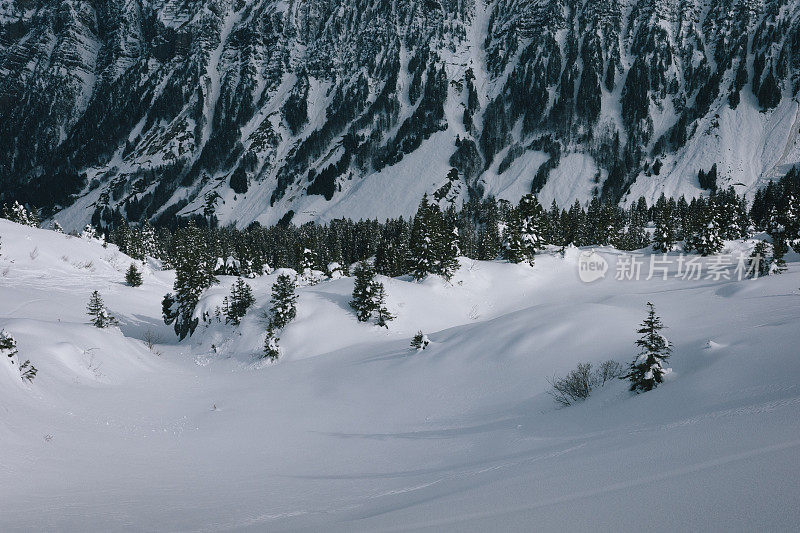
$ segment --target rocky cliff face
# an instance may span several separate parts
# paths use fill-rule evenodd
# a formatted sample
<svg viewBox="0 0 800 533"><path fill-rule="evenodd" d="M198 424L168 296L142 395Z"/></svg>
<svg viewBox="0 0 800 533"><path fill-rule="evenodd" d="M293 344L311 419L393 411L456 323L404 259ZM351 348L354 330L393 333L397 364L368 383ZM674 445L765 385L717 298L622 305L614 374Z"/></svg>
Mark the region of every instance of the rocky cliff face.
<svg viewBox="0 0 800 533"><path fill-rule="evenodd" d="M190 215L216 216L223 223L273 222L291 217L295 222L336 217L381 217L411 214L424 191L447 203L486 193L514 200L532 189L543 202L585 200L597 194L622 201L634 195L700 194L697 172L718 163L718 184L748 191L799 161L800 5L796 1L666 0L403 0L0 0L0 195L46 207L67 225Z"/></svg>

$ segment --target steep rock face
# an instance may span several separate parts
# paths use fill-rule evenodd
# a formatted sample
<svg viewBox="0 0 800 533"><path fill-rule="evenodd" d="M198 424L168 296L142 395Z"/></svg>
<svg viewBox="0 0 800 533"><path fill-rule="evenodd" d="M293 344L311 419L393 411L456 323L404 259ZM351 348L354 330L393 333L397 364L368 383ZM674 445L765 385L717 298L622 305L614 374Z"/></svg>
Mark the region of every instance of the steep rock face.
<svg viewBox="0 0 800 533"><path fill-rule="evenodd" d="M79 1L5 0L0 9L0 195L46 207L67 225L199 215L244 225L256 220L271 224L291 212L295 222L336 217L385 217L411 214L423 193L441 192L441 202L459 202L470 195L493 194L513 200L534 190L544 202L582 200L599 195L623 201L633 195L700 194L696 173L718 162L720 186L733 184L746 192L799 161L800 7L794 1L560 0L415 0L404 1L368 0L129 0Z"/></svg>

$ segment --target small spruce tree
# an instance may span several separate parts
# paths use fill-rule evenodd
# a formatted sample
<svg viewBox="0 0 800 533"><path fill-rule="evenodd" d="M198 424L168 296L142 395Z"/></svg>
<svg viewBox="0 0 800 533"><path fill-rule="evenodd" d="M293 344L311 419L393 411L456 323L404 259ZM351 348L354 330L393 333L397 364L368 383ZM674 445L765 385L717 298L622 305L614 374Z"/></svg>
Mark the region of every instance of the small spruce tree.
<svg viewBox="0 0 800 533"><path fill-rule="evenodd" d="M769 246L765 241L758 241L751 254L749 260L749 270L751 273L752 277L762 277L770 274L772 263Z"/></svg>
<svg viewBox="0 0 800 533"><path fill-rule="evenodd" d="M375 301L375 285L374 281L375 272L371 264L367 261L362 261L355 267L353 272L355 277L352 298L349 305L355 310L357 319L361 322L367 322L378 308Z"/></svg>
<svg viewBox="0 0 800 533"><path fill-rule="evenodd" d="M5 355L11 365L17 365L17 357L18 353L16 340L7 332L0 330L0 360ZM32 382L38 372L36 368L31 364L30 360L26 360L18 365L21 379L24 381Z"/></svg>
<svg viewBox="0 0 800 533"><path fill-rule="evenodd" d="M429 345L430 341L426 335L422 331L418 331L414 336L411 341L410 346L418 351L424 350Z"/></svg>
<svg viewBox="0 0 800 533"><path fill-rule="evenodd" d="M663 381L663 376L671 371L663 366L671 354L670 342L660 333L664 326L660 318L655 314L654 305L648 301L648 316L637 331L641 336L635 343L640 349L638 356L631 362L628 373L621 378L630 380L630 390L638 393L650 391Z"/></svg>
<svg viewBox="0 0 800 533"><path fill-rule="evenodd" d="M264 358L275 361L281 356L281 349L279 345L279 337L277 337L277 332L272 326L268 327L264 345Z"/></svg>
<svg viewBox="0 0 800 533"><path fill-rule="evenodd" d="M270 312L271 316L270 323L277 330L284 328L288 323L296 317L296 304L297 296L295 292L295 283L287 274L281 274L272 287L272 295Z"/></svg>
<svg viewBox="0 0 800 533"><path fill-rule="evenodd" d="M263 357L275 361L281 356L281 350L279 344L278 332L296 317L296 302L297 296L295 292L295 283L287 274L278 275L276 282L272 285L272 295L270 311L268 316L269 320L267 328L267 334L265 339Z"/></svg>
<svg viewBox="0 0 800 533"><path fill-rule="evenodd" d="M248 310L255 302L251 287L240 277L233 285L231 289L231 294L229 298L226 298L224 310L226 317L226 323L230 322L235 325L239 325L242 319L246 314Z"/></svg>
<svg viewBox="0 0 800 533"><path fill-rule="evenodd" d="M87 313L91 318L90 322L96 327L101 328L106 328L117 324L117 320L109 313L105 306L101 296L98 291L94 290L92 294L87 309Z"/></svg>
<svg viewBox="0 0 800 533"><path fill-rule="evenodd" d="M142 274L136 267L134 263L131 263L126 273L125 279L127 284L132 287L138 287L142 285L143 281Z"/></svg>
<svg viewBox="0 0 800 533"><path fill-rule="evenodd" d="M391 313L390 313L386 307L386 298L384 285L379 282L374 282L374 296L373 301L376 308L376 324L379 326L388 328L387 322L392 320L396 317Z"/></svg>

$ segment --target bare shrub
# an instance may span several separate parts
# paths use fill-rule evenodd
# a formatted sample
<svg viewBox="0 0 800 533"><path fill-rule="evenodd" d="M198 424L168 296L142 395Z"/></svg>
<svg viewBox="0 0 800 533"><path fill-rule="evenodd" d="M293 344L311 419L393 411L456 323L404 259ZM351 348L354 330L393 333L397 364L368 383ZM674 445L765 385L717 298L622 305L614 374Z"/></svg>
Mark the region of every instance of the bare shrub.
<svg viewBox="0 0 800 533"><path fill-rule="evenodd" d="M607 382L620 377L624 374L624 367L619 363L612 360L603 361L596 369L591 363L580 363L564 377L554 376L547 380L551 387L547 392L557 403L563 406L568 406L584 400L589 397L595 388L604 386Z"/></svg>
<svg viewBox="0 0 800 533"><path fill-rule="evenodd" d="M160 356L161 354L159 351L155 350L155 346L161 343L162 339L151 329L148 329L144 334L143 341L149 350L153 353Z"/></svg>
<svg viewBox="0 0 800 533"><path fill-rule="evenodd" d="M616 361L612 360L608 360L601 363L595 371L595 375L598 385L601 386L605 385L609 381L621 378L625 373L625 369L623 365Z"/></svg>
<svg viewBox="0 0 800 533"><path fill-rule="evenodd" d="M576 402L584 400L590 396L594 383L594 379L591 363L579 363L576 369L569 372L566 376L562 377L554 376L548 381L552 388L548 392L558 404L569 406Z"/></svg>
<svg viewBox="0 0 800 533"><path fill-rule="evenodd" d="M36 260L38 257L40 252L39 251L38 247L37 245L29 254L29 256L31 260Z"/></svg>

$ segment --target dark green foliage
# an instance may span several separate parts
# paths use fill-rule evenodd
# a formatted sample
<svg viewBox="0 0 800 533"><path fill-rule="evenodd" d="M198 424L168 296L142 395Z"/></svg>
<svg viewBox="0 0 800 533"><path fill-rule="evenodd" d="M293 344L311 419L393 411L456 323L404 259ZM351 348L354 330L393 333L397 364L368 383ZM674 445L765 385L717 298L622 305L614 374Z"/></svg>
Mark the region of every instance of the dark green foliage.
<svg viewBox="0 0 800 533"><path fill-rule="evenodd" d="M761 84L757 94L759 104L763 110L767 110L777 107L781 100L781 89L777 79L773 74L770 68L761 83Z"/></svg>
<svg viewBox="0 0 800 533"><path fill-rule="evenodd" d="M248 188L248 180L246 171L242 167L238 167L231 176L230 181L230 186L232 190L238 194L243 194L247 192Z"/></svg>
<svg viewBox="0 0 800 533"><path fill-rule="evenodd" d="M416 279L421 279L428 274L438 274L449 279L458 267L457 257L459 252L458 247L458 234L457 229L451 221L446 220L437 204L431 204L425 194L421 202L413 222L410 237L408 259L408 268L411 274Z"/></svg>
<svg viewBox="0 0 800 533"><path fill-rule="evenodd" d="M31 364L30 360L26 360L19 365L19 369L22 381L32 382L35 377L36 377L38 370Z"/></svg>
<svg viewBox="0 0 800 533"><path fill-rule="evenodd" d="M296 317L296 304L297 296L295 290L295 284L291 277L286 274L280 274L273 285L270 312L270 326L275 330L283 329L288 323Z"/></svg>
<svg viewBox="0 0 800 533"><path fill-rule="evenodd" d="M96 327L101 328L106 328L117 324L117 320L111 315L105 307L103 300L98 291L93 291L87 307L87 313L91 318L90 322Z"/></svg>
<svg viewBox="0 0 800 533"><path fill-rule="evenodd" d="M664 326L661 320L655 313L653 304L648 302L648 316L637 331L641 336L635 343L640 348L640 352L630 365L628 373L622 378L630 381L630 390L638 393L649 391L656 387L663 382L663 376L670 371L662 366L669 358L671 351L670 344L661 333Z"/></svg>
<svg viewBox="0 0 800 533"><path fill-rule="evenodd" d="M167 294L162 302L163 317L166 324L174 324L174 330L181 340L188 336L192 335L199 322L199 317L194 316L195 309L203 291L218 281L213 275L214 263L214 256L210 247L206 241L203 232L191 222L188 227L177 232L174 257L176 273L176 279L173 286L174 294Z"/></svg>
<svg viewBox="0 0 800 533"><path fill-rule="evenodd" d="M134 263L131 264L126 272L125 279L127 284L132 287L138 287L142 285L143 281L142 277L142 273L137 269Z"/></svg>
<svg viewBox="0 0 800 533"><path fill-rule="evenodd" d="M11 365L16 365L18 352L16 340L11 335L0 329L0 360L4 354ZM22 381L32 382L38 371L31 363L29 359L19 363L18 367Z"/></svg>
<svg viewBox="0 0 800 533"><path fill-rule="evenodd" d="M375 284L373 280L375 275L375 271L369 262L365 261L360 263L353 269L353 275L355 276L353 293L350 305L356 312L356 317L360 322L364 322L368 321L377 309L377 304L374 298Z"/></svg>
<svg viewBox="0 0 800 533"><path fill-rule="evenodd" d="M418 331L414 336L411 341L410 346L418 351L424 350L429 345L430 341L426 335L422 331Z"/></svg>
<svg viewBox="0 0 800 533"><path fill-rule="evenodd" d="M511 212L507 226L504 247L504 256L511 262L515 263L526 262L533 266L535 255L538 249L545 245L545 214L536 197L531 194L527 194L521 198L518 207Z"/></svg>
<svg viewBox="0 0 800 533"><path fill-rule="evenodd" d="M715 163L707 174L701 169L698 173L698 180L701 188L712 191L715 191L717 187L717 166Z"/></svg>
<svg viewBox="0 0 800 533"><path fill-rule="evenodd" d="M749 259L749 272L752 278L762 277L770 274L773 262L770 256L770 246L764 241L758 241L753 250Z"/></svg>
<svg viewBox="0 0 800 533"><path fill-rule="evenodd" d="M231 294L227 299L224 311L226 318L226 323L231 323L235 325L239 325L241 320L246 314L248 310L255 302L251 287L241 278L238 278L231 288Z"/></svg>

